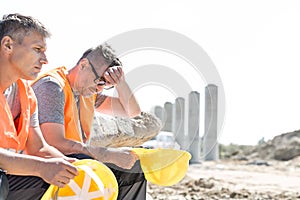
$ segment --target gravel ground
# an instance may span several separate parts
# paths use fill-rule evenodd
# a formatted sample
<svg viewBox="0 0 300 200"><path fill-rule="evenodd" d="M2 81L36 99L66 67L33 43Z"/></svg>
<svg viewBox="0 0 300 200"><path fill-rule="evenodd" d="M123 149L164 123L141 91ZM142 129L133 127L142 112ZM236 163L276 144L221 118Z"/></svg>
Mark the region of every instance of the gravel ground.
<svg viewBox="0 0 300 200"><path fill-rule="evenodd" d="M177 184L169 187L163 187L148 183L148 192L154 200L186 200L227 199L253 199L257 200L274 199L279 200L300 199L300 158L296 158L286 162L273 160L267 161L257 161L253 162L245 161L226 160L220 161L206 161L199 164L190 165L188 172L183 180Z"/></svg>

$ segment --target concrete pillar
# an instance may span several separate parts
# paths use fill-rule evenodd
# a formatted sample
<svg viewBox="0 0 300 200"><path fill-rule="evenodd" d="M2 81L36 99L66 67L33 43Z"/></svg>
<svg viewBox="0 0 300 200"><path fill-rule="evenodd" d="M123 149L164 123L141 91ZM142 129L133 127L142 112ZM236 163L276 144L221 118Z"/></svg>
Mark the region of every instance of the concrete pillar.
<svg viewBox="0 0 300 200"><path fill-rule="evenodd" d="M203 154L204 160L215 160L219 159L219 155L218 134L217 128L218 123L217 119L218 109L217 104L218 106L218 89L216 85L210 84L205 88L205 130L203 138Z"/></svg>
<svg viewBox="0 0 300 200"><path fill-rule="evenodd" d="M189 143L188 149L192 156L190 163L200 163L201 143L200 135L199 131L200 123L200 95L197 91L192 91L189 95L189 101L188 120L188 145Z"/></svg>
<svg viewBox="0 0 300 200"><path fill-rule="evenodd" d="M174 134L176 141L180 146L181 149L186 149L186 141L185 128L184 130L185 124L185 99L181 97L179 97L175 99L175 102L173 106L173 116L172 131Z"/></svg>
<svg viewBox="0 0 300 200"><path fill-rule="evenodd" d="M155 105L153 114L162 121L163 119L163 108L160 106L156 106Z"/></svg>
<svg viewBox="0 0 300 200"><path fill-rule="evenodd" d="M173 104L169 102L166 102L164 105L163 120L162 120L164 123L164 127L163 125L162 131L166 131L171 132L172 130L172 120L173 116L172 118L173 110Z"/></svg>

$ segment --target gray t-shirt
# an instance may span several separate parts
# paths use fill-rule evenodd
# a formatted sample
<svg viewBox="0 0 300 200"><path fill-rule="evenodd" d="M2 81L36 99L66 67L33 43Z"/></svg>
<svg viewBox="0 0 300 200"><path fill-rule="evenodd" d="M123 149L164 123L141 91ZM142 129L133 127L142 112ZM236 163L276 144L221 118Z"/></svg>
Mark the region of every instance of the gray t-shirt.
<svg viewBox="0 0 300 200"><path fill-rule="evenodd" d="M64 94L63 90L56 79L50 76L48 76L41 79L35 83L32 87L36 95L38 102L38 107L39 111L38 115L39 121L40 124L47 123L58 123L63 125L64 123L64 104L65 106L64 98Z"/></svg>
<svg viewBox="0 0 300 200"><path fill-rule="evenodd" d="M11 110L12 115L14 120L19 117L21 113L21 109L20 96L18 86L16 82L9 86L6 90L5 89L4 95L6 99ZM37 113L38 115L38 107L35 112L31 115L30 121L30 125L31 127L35 127L39 126L38 118Z"/></svg>
<svg viewBox="0 0 300 200"><path fill-rule="evenodd" d="M42 78L33 85L32 87L35 93L39 103L38 102L39 114L39 122L40 124L47 123L58 123L64 125L64 115L65 99L63 89L60 85L57 79L54 78L50 76L47 76ZM96 107L100 106L107 96L99 94L98 95L96 100L95 107ZM78 104L79 104L78 100L78 96L75 96L76 101L77 103L78 111L80 112Z"/></svg>

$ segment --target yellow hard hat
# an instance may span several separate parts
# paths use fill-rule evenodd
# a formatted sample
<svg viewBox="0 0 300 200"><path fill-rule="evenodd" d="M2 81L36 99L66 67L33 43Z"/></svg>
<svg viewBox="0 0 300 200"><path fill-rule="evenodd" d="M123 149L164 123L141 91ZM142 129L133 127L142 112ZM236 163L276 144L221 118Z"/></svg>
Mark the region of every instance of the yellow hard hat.
<svg viewBox="0 0 300 200"><path fill-rule="evenodd" d="M136 148L131 149L139 156L141 167L144 173L146 179L150 182L157 185L164 186L169 186L173 185L177 183L184 178L188 168L191 157L190 153L186 151L173 149L152 149Z"/></svg>
<svg viewBox="0 0 300 200"><path fill-rule="evenodd" d="M103 200L116 200L118 195L118 184L116 179L112 171L108 167L101 163L95 160L89 159L84 159L74 162L73 164L78 167L79 175L74 178L70 183L63 188L58 188L57 186L51 185L48 189L44 195L41 200Z"/></svg>

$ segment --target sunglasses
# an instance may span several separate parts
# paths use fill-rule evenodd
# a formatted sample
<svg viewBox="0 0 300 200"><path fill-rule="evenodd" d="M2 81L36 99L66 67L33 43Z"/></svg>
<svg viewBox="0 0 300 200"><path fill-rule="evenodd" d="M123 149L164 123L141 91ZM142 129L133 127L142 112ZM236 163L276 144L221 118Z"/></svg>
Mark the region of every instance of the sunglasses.
<svg viewBox="0 0 300 200"><path fill-rule="evenodd" d="M91 66L93 72L96 78L94 79L94 83L98 85L99 86L104 86L104 89L108 90L109 89L113 88L114 86L105 87L106 84L107 86L107 82L103 76L100 77L97 72L95 68L91 62L92 61L88 60ZM107 67L109 68L115 66L122 66L122 65L121 61L117 58L112 61L112 63Z"/></svg>

